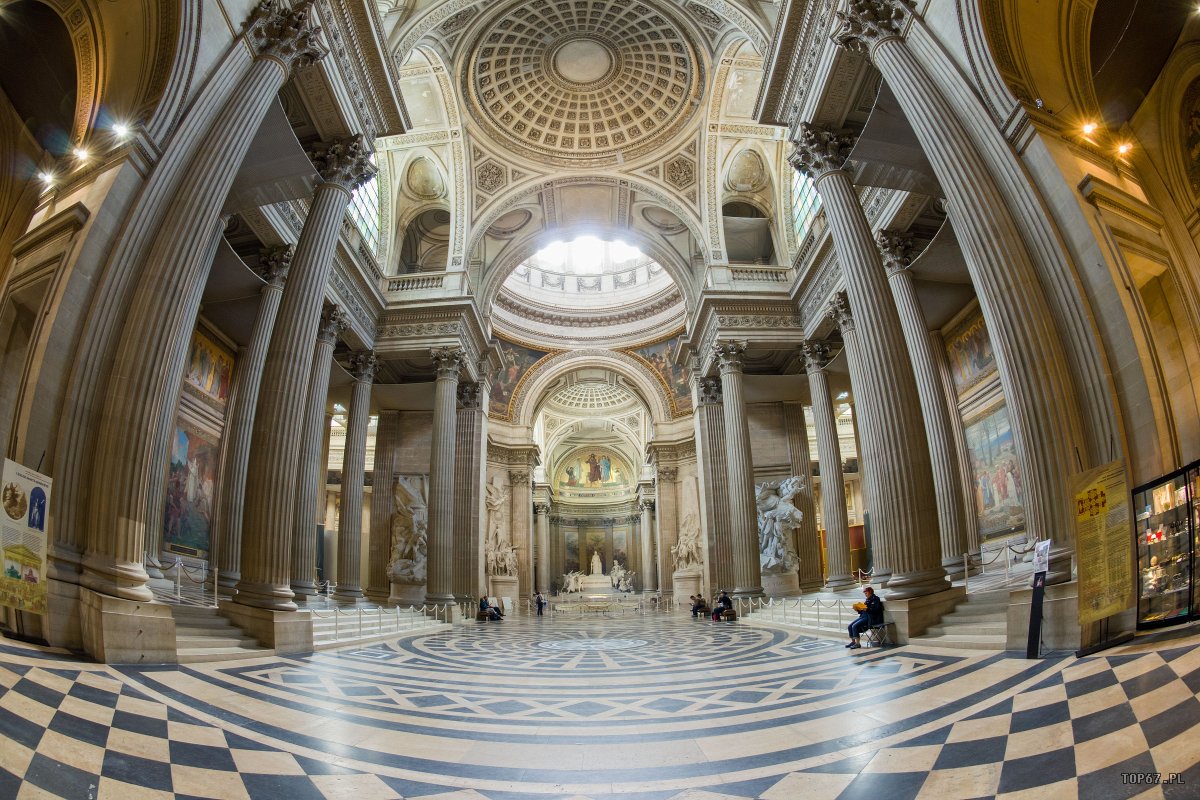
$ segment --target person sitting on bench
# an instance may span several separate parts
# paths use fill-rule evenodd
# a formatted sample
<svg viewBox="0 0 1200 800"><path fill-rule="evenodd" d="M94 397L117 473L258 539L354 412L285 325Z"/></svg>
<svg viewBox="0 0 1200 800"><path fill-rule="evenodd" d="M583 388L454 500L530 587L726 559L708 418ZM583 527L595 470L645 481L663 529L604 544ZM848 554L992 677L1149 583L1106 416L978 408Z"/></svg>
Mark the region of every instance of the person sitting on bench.
<svg viewBox="0 0 1200 800"><path fill-rule="evenodd" d="M691 608L691 613L693 618L708 614L708 606L703 596L692 595L690 599L692 603Z"/></svg>
<svg viewBox="0 0 1200 800"><path fill-rule="evenodd" d="M486 595L480 597L479 606L479 613L487 616L488 619L498 621L502 619L503 615L498 608L490 604Z"/></svg>
<svg viewBox="0 0 1200 800"><path fill-rule="evenodd" d="M883 609L883 603L875 594L873 587L867 585L863 590L866 601L855 604L854 609L859 611L859 615L848 627L850 642L845 647L852 649L861 648L859 638L864 630L884 624Z"/></svg>
<svg viewBox="0 0 1200 800"><path fill-rule="evenodd" d="M725 590L721 592L713 609L712 618L715 621L720 621L724 612L732 609L732 602Z"/></svg>

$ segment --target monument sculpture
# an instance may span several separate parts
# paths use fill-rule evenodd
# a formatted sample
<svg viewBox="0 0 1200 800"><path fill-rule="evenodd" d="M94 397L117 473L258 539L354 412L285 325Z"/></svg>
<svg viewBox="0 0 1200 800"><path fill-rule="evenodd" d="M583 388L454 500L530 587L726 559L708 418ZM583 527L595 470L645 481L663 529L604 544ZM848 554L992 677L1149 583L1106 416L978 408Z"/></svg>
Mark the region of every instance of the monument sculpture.
<svg viewBox="0 0 1200 800"><path fill-rule="evenodd" d="M685 602L691 595L702 594L703 553L699 518L695 512L688 512L683 518L679 526L679 534L676 544L670 548L674 567L673 579L674 597L677 603Z"/></svg>
<svg viewBox="0 0 1200 800"><path fill-rule="evenodd" d="M518 585L518 561L515 548L511 543L506 523L509 494L509 490L501 484L499 476L495 476L485 487L486 527L484 545L485 565L489 583L489 592L493 597L516 597Z"/></svg>
<svg viewBox="0 0 1200 800"><path fill-rule="evenodd" d="M620 561L615 561L609 575L612 587L618 591L623 592L629 592L633 590L634 580L636 573L627 569Z"/></svg>
<svg viewBox="0 0 1200 800"><path fill-rule="evenodd" d="M795 497L805 488L804 477L793 476L784 480L757 484L755 490L759 535L760 565L765 589L769 595L776 596L791 594L798 590L797 572L800 561L794 547L794 533L803 519L803 515L793 502Z"/></svg>
<svg viewBox="0 0 1200 800"><path fill-rule="evenodd" d="M394 510L390 520L390 532L391 550L387 573L392 585L389 602L419 602L424 595L424 588L427 578L427 536L428 510L426 496L426 483L423 476L398 476L393 484Z"/></svg>

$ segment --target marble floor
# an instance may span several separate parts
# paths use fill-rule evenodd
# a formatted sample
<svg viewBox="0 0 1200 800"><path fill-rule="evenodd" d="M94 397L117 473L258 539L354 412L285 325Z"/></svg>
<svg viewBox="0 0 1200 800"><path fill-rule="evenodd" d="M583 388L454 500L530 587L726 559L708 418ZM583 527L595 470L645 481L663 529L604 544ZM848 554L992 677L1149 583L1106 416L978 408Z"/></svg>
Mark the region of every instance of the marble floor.
<svg viewBox="0 0 1200 800"><path fill-rule="evenodd" d="M828 798L1052 798L1200 797L1200 634L1117 649L1080 660L1063 653L1031 662L1003 654L899 647L845 650L843 643L766 627L693 620L683 615L581 622L528 617L466 626L414 638L311 655L177 667L107 667L20 643L0 639L0 797L137 798L169 796L223 798L436 798L440 800L621 797L686 800Z"/></svg>

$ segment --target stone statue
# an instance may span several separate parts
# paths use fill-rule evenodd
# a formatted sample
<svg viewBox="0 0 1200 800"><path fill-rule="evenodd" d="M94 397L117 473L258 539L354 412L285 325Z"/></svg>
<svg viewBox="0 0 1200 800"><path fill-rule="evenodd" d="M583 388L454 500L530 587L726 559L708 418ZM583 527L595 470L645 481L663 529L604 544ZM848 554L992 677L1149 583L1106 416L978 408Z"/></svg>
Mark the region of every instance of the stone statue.
<svg viewBox="0 0 1200 800"><path fill-rule="evenodd" d="M797 570L799 559L793 547L793 533L804 518L792 501L804 487L804 479L798 475L779 482L766 482L756 485L755 490L758 518L761 569L763 573L777 573Z"/></svg>
<svg viewBox="0 0 1200 800"><path fill-rule="evenodd" d="M509 543L504 523L508 494L507 490L501 485L498 477L494 477L492 482L485 485L486 528L485 539L485 558L487 573L492 576L515 576L518 570L515 548Z"/></svg>
<svg viewBox="0 0 1200 800"><path fill-rule="evenodd" d="M598 551L594 548L591 560L591 575L603 575L603 567L601 558Z"/></svg>
<svg viewBox="0 0 1200 800"><path fill-rule="evenodd" d="M610 570L609 575L611 583L614 588L618 587L620 581L626 573L624 566L618 561L615 560Z"/></svg>
<svg viewBox="0 0 1200 800"><path fill-rule="evenodd" d="M423 479L419 476L408 477L399 476L393 485L394 509L390 522L391 534L391 551L388 572L389 579L399 583L422 584L426 582L427 558L427 536L428 510L424 492Z"/></svg>
<svg viewBox="0 0 1200 800"><path fill-rule="evenodd" d="M700 567L703 561L701 548L699 520L695 512L689 512L684 517L679 527L679 537L675 545L670 548L676 572Z"/></svg>
<svg viewBox="0 0 1200 800"><path fill-rule="evenodd" d="M581 591L583 574L576 570L564 574L562 580L562 593L573 593Z"/></svg>

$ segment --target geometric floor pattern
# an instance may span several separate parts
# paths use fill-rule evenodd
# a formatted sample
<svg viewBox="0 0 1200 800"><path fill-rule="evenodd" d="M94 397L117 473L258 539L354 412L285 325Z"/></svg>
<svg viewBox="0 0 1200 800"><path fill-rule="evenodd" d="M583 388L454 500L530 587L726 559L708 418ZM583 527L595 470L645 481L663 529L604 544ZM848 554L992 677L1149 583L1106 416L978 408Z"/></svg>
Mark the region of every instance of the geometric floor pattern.
<svg viewBox="0 0 1200 800"><path fill-rule="evenodd" d="M685 616L610 620L511 619L339 651L193 666L109 667L30 645L0 640L0 796L135 799L150 797L500 800L610 797L685 800L832 798L1198 798L1200 788L1200 635L1119 648L1086 658L1055 654L1033 662L996 653L897 647L848 651L838 642L766 627L692 620Z"/></svg>

